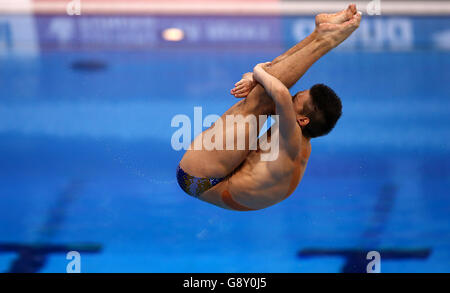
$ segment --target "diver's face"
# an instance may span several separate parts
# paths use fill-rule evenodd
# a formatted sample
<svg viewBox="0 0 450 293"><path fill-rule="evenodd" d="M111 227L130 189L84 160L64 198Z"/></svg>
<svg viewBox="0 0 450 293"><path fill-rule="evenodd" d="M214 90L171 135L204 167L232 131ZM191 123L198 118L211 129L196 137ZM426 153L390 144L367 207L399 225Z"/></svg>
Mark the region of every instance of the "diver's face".
<svg viewBox="0 0 450 293"><path fill-rule="evenodd" d="M305 112L303 111L304 109L305 103L310 103L311 99L310 95L310 91L309 89L307 90L301 91L294 95L293 98L293 103L294 109L297 115L301 115Z"/></svg>
<svg viewBox="0 0 450 293"><path fill-rule="evenodd" d="M293 98L293 104L294 110L296 113L296 119L299 126L302 127L306 126L310 121L309 117L306 116L305 110L307 110L305 106L306 105L311 105L311 100L310 91L309 89L307 90L301 91L296 94Z"/></svg>

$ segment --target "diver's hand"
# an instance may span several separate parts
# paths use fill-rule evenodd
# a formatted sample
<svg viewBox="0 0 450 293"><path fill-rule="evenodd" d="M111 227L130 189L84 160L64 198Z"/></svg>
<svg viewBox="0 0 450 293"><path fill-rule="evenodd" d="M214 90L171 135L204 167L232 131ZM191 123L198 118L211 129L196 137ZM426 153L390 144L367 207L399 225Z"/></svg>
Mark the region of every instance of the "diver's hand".
<svg viewBox="0 0 450 293"><path fill-rule="evenodd" d="M255 66L253 70L253 80L254 78L255 82L260 83L260 77L263 75L268 74L265 70L269 65L270 67L271 62L266 62L264 63L260 63Z"/></svg>
<svg viewBox="0 0 450 293"><path fill-rule="evenodd" d="M247 96L256 85L256 83L253 79L253 75L250 80L250 78L243 78L238 82L236 83L234 88L231 90L231 94L235 96L236 98L240 98L247 97Z"/></svg>

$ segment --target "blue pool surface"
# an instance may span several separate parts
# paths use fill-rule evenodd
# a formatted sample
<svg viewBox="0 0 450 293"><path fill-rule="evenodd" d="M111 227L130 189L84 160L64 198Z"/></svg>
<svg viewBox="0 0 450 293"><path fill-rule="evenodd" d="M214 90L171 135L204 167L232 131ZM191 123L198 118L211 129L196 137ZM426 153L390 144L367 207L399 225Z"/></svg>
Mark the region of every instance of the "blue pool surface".
<svg viewBox="0 0 450 293"><path fill-rule="evenodd" d="M203 114L221 114L236 101L228 92L243 72L252 71L254 64L274 59L284 48L272 47L259 50L181 49L117 52L71 50L42 52L38 58L0 58L0 243L60 245L75 247L88 244L99 249L90 253L81 252L83 272L341 272L351 258L344 251L351 251L362 264L367 263L360 253L376 250L381 252L381 272L450 272L450 72L450 53L438 50L380 51L334 51L319 61L291 91L305 89L319 82L329 84L343 99L343 115L335 130L329 135L312 141L312 154L303 180L292 196L275 206L256 212L236 212L224 210L192 198L182 192L175 180L175 169L184 152L172 150L170 143L172 134L171 119L176 114L193 115L193 106L203 106ZM38 272L65 272L68 261L64 252L45 254L35 267ZM0 271L9 271L18 258L18 254L0 249ZM24 255L23 263L33 266L31 256ZM319 251L316 255L304 256L307 250ZM86 70L78 64L95 64ZM408 257L399 257L405 252L412 251Z"/></svg>

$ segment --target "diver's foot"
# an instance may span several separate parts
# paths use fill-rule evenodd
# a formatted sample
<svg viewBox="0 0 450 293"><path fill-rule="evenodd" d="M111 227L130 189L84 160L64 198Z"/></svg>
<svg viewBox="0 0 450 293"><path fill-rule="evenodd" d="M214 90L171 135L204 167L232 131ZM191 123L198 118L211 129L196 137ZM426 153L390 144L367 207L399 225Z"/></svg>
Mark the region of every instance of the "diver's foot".
<svg viewBox="0 0 450 293"><path fill-rule="evenodd" d="M350 4L347 8L339 12L332 14L327 14L323 13L316 16L315 20L316 24L316 26L318 26L323 23L341 24L351 19L357 12L356 5L354 4Z"/></svg>
<svg viewBox="0 0 450 293"><path fill-rule="evenodd" d="M319 39L327 42L333 47L335 47L341 43L351 35L359 26L361 19L361 14L359 11L350 18L350 19L342 23L337 24L331 23L321 23L316 27L316 31Z"/></svg>

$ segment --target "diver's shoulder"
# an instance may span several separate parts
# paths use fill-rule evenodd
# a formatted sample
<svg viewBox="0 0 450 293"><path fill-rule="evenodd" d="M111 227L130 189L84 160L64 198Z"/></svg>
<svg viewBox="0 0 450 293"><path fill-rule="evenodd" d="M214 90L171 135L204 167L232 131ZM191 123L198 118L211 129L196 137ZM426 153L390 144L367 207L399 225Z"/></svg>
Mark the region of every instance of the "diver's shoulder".
<svg viewBox="0 0 450 293"><path fill-rule="evenodd" d="M305 156L309 157L311 153L312 149L311 143L311 139L306 137L302 136L302 142L300 152L303 155L301 156Z"/></svg>

